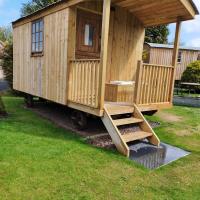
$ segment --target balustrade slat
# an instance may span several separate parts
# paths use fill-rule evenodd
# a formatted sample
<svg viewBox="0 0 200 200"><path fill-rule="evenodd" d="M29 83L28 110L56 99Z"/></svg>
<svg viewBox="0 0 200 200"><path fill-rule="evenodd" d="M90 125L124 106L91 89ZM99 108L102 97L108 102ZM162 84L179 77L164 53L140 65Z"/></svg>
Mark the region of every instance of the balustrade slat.
<svg viewBox="0 0 200 200"><path fill-rule="evenodd" d="M159 87L161 82L161 78L160 73L162 69L159 67L158 66L157 73L157 86L156 93L155 102L157 103L159 98L160 92L160 87Z"/></svg>
<svg viewBox="0 0 200 200"><path fill-rule="evenodd" d="M166 68L165 73L165 91L163 95L164 102L166 102L167 89L168 79L168 71Z"/></svg>
<svg viewBox="0 0 200 200"><path fill-rule="evenodd" d="M150 91L151 88L150 88L152 73L152 69L150 67L146 67L148 68L148 72L149 76L148 83L147 82L148 86L147 97L147 102L149 102L150 98L150 94L151 96Z"/></svg>
<svg viewBox="0 0 200 200"><path fill-rule="evenodd" d="M91 88L92 82L92 69L91 64L90 62L89 69L89 91L88 89L89 93L89 105L91 105L92 101L92 92Z"/></svg>
<svg viewBox="0 0 200 200"><path fill-rule="evenodd" d="M167 103L169 100L168 98L169 96L170 81L170 70L168 67L167 72L167 84L165 85L167 85L166 89L165 100Z"/></svg>
<svg viewBox="0 0 200 200"><path fill-rule="evenodd" d="M159 96L159 102L163 102L163 98L164 86L165 82L164 84L164 75L165 71L166 70L162 69L161 79L162 79L160 86L161 92Z"/></svg>
<svg viewBox="0 0 200 200"><path fill-rule="evenodd" d="M96 70L97 68L96 72L95 81L96 79L95 92L96 97L98 96L99 86L99 72L100 64L98 63L96 63ZM98 107L98 98L96 98L95 102L95 107Z"/></svg>
<svg viewBox="0 0 200 200"><path fill-rule="evenodd" d="M145 84L146 74L146 70L144 66L143 77L142 89L144 92L145 88ZM144 99L145 97L144 93L141 93L141 102L144 103Z"/></svg>
<svg viewBox="0 0 200 200"><path fill-rule="evenodd" d="M161 87L160 87L162 83L163 79L162 75L163 69L164 68L158 67L158 76L157 89L156 102L160 103L159 102L159 99L162 92Z"/></svg>

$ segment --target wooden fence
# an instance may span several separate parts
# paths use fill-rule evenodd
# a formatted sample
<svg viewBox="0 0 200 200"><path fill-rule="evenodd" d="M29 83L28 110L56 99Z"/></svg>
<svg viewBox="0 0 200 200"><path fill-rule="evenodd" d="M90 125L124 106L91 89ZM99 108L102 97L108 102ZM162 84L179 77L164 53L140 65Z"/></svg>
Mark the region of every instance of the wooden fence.
<svg viewBox="0 0 200 200"><path fill-rule="evenodd" d="M149 104L166 103L170 103L171 101L171 93L173 89L173 81L174 67L170 66L144 64L140 61L138 66L137 73L137 77L135 91L135 103L138 104Z"/></svg>
<svg viewBox="0 0 200 200"><path fill-rule="evenodd" d="M72 60L70 64L69 84L69 101L83 105L95 108L98 108L99 102L98 94L99 88L99 78L100 60L98 59L90 59L84 60L85 59L77 60Z"/></svg>

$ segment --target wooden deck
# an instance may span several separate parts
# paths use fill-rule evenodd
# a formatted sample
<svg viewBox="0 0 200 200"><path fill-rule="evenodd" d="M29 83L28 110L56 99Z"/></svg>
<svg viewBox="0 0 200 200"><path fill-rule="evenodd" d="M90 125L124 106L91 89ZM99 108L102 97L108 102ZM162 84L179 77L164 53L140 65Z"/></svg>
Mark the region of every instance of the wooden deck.
<svg viewBox="0 0 200 200"><path fill-rule="evenodd" d="M111 100L116 100L116 102L106 102L102 104L109 105L117 105L121 113L122 108L127 109L129 105L132 106L136 104L141 112L145 111L158 110L164 108L168 108L172 106L171 92L173 89L173 85L174 67L170 66L144 64L140 61L138 65L137 72L137 78L134 87L123 87L124 90L116 89L120 87L107 87L104 84L105 96L104 101L109 100L108 95L111 94ZM100 91L101 87L100 82L101 78L100 69L100 59L81 59L79 60L72 60L70 65L69 76L68 106L72 107L79 110L100 116L102 116L103 110L104 110L101 106L102 97ZM120 102L121 99L124 102Z"/></svg>

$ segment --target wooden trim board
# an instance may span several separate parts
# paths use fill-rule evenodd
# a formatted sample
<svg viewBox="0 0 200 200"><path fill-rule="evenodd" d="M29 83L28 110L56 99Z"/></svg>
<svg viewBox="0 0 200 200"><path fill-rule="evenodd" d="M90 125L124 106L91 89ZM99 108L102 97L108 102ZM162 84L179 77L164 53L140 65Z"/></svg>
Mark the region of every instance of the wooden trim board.
<svg viewBox="0 0 200 200"><path fill-rule="evenodd" d="M71 108L76 109L80 111L85 112L89 114L96 115L94 116L102 117L104 113L104 110L101 110L93 108L79 104L75 103L69 101L67 106Z"/></svg>

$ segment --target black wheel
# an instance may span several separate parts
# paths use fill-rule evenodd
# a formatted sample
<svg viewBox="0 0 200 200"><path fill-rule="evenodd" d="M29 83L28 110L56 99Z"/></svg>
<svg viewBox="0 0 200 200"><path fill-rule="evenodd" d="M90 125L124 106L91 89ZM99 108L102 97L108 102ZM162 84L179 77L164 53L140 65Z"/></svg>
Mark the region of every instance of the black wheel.
<svg viewBox="0 0 200 200"><path fill-rule="evenodd" d="M26 95L24 101L25 99L25 102L26 106L30 108L34 106L33 97L32 95Z"/></svg>
<svg viewBox="0 0 200 200"><path fill-rule="evenodd" d="M72 111L71 115L71 119L73 124L75 128L79 130L83 130L87 128L87 123L88 125L87 121L88 122L86 113L79 111L73 110L75 111Z"/></svg>
<svg viewBox="0 0 200 200"><path fill-rule="evenodd" d="M44 103L48 102L47 101L47 100L43 98L39 98L39 102Z"/></svg>

